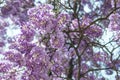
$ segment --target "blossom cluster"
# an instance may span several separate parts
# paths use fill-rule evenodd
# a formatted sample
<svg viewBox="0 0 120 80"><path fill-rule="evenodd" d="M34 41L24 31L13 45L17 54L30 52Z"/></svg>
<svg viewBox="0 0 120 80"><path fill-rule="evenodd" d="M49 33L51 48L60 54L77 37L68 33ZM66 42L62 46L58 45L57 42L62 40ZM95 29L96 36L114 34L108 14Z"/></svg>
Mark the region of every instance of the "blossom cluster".
<svg viewBox="0 0 120 80"><path fill-rule="evenodd" d="M74 16L64 11L59 13L55 13L54 8L54 6L50 4L43 4L39 3L39 4L35 6L34 4L34 0L22 0L18 1L16 0L12 1L8 0L6 3L1 9L2 18L10 18L10 20L14 23L12 24L16 24L16 27L20 29L20 33L10 38L6 37L7 29L8 26L9 28L9 23L0 20L0 52L3 57L4 55L3 61L0 61L0 73L2 76L0 75L0 79L3 80L18 80L16 79L25 80L105 80L104 75L102 75L97 71L105 70L107 75L111 75L113 74L113 70L119 70L119 57L120 55L116 58L114 60L113 55L115 49L119 47L113 46L114 47L109 49L108 44L112 45L111 41L107 43L104 44L100 43L100 39L103 35L105 31L104 28L111 29L111 31L115 31L119 33L119 25L120 15L119 13L115 13L111 14L104 18L99 17L95 17L95 20L93 16L91 20L90 16L94 15L92 13L88 14L87 14L84 10L82 16L79 17L79 13L75 12L78 10L73 9L74 13L78 16L76 18L74 14ZM104 0L102 6L100 15L106 15L110 11L108 10L105 12L103 11L105 7L110 8L108 9L112 8L112 4L106 1L108 0ZM102 22L102 19L109 19L110 23L109 21L108 27L106 27L104 22ZM90 2L86 0L81 0L82 5L90 3ZM119 43L119 36L117 36L117 40ZM98 48L96 52L94 48L94 47ZM94 13L96 11L94 10L90 10ZM3 50L7 47L7 51ZM88 5L94 8L91 4ZM100 0L96 0L94 1L98 1ZM76 2L75 1L72 2L74 3ZM78 2L77 1L76 4L78 4ZM104 5L104 3L108 4ZM68 4L71 5L71 3ZM71 6L74 7L74 5ZM80 10L82 9L77 9Z"/></svg>

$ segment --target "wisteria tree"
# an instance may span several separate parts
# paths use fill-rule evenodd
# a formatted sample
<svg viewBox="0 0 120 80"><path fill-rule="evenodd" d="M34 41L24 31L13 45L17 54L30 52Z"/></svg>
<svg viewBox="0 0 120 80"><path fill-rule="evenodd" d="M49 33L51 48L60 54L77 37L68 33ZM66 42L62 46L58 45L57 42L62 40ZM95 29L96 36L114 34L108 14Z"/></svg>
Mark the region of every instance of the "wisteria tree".
<svg viewBox="0 0 120 80"><path fill-rule="evenodd" d="M49 0L44 3L39 2L44 0L40 0L36 3L35 0L0 0L0 57L1 55L0 62L0 80L120 80L120 22L120 0L61 0L63 1L57 0Z"/></svg>

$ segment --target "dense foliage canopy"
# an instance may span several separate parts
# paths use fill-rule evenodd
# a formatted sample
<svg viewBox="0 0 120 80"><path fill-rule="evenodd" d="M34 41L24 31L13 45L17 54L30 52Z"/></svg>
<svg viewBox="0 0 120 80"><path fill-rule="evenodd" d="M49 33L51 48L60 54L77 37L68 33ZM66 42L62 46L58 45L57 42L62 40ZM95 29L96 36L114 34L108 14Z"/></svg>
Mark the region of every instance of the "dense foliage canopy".
<svg viewBox="0 0 120 80"><path fill-rule="evenodd" d="M46 3L41 3L40 0L36 3L35 0L0 0L0 57L1 55L0 64L0 80L120 80L120 40L120 0L47 0L42 0Z"/></svg>

